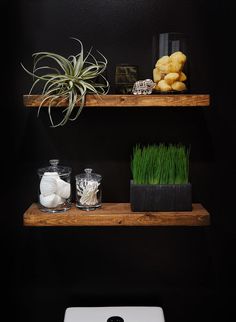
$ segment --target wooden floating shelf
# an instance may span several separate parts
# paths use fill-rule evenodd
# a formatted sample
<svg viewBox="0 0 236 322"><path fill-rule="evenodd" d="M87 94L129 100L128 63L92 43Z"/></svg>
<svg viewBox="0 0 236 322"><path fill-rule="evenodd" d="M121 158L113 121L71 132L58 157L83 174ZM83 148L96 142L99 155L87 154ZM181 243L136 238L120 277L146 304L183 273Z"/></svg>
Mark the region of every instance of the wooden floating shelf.
<svg viewBox="0 0 236 322"><path fill-rule="evenodd" d="M204 107L210 105L210 96L207 94L171 94L173 95L165 94L137 95L121 95L110 94L99 97L96 95L86 95L85 106L88 107L155 107ZM38 107L42 101L43 97L42 95L23 95L23 102L26 107ZM56 106L60 107L66 106L67 101L61 102L60 98L53 102L52 106ZM49 100L44 102L42 106L48 106Z"/></svg>
<svg viewBox="0 0 236 322"><path fill-rule="evenodd" d="M37 204L33 203L26 211L24 214L24 226L208 226L210 223L210 217L208 212L201 204L197 203L192 205L193 207L192 211L182 212L132 212L129 203L103 203L101 208L89 212L80 210L73 204L71 209L62 213L46 213L39 210Z"/></svg>

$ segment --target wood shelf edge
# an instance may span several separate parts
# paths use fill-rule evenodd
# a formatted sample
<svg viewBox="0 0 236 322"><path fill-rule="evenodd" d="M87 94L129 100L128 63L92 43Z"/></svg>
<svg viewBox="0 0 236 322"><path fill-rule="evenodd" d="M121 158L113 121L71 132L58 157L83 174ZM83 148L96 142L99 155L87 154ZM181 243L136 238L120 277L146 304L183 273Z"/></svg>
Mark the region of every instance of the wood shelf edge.
<svg viewBox="0 0 236 322"><path fill-rule="evenodd" d="M139 107L185 107L205 107L210 106L210 94L162 94L140 95L127 95L109 94L98 97L97 95L89 94L86 95L85 106L88 107L130 107L134 106ZM29 107L37 107L41 104L43 97L42 95L23 95L23 102L24 106ZM52 106L57 107L61 107L66 106L66 102L67 101L63 102L59 100L55 100ZM49 102L46 100L42 106L44 107L48 106Z"/></svg>
<svg viewBox="0 0 236 322"><path fill-rule="evenodd" d="M89 212L80 210L73 204L70 210L62 213L46 213L39 210L37 204L33 203L25 212L23 218L23 222L24 226L101 226L210 226L210 216L206 209L200 204L193 204L193 210L186 212L132 212L129 203L103 203L102 208Z"/></svg>

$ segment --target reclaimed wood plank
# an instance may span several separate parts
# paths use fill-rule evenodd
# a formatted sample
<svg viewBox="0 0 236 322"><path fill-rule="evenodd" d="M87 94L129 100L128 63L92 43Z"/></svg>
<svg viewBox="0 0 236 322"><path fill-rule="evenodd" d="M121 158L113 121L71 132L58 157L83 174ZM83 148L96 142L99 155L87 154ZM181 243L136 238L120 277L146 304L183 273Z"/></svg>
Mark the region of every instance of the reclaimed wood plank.
<svg viewBox="0 0 236 322"><path fill-rule="evenodd" d="M101 208L88 212L79 209L73 204L70 210L62 213L47 213L40 211L36 203L33 203L26 211L23 218L24 226L208 226L210 223L210 217L208 212L202 205L197 203L193 205L192 211L180 212L132 212L129 203L104 203Z"/></svg>
<svg viewBox="0 0 236 322"><path fill-rule="evenodd" d="M166 94L136 95L122 95L110 94L99 97L95 95L86 95L85 106L88 107L153 107L195 107L202 107L210 105L210 96L207 94L174 94L170 95ZM26 107L38 107L42 101L43 97L42 95L23 95L23 102ZM61 107L66 106L67 102L60 99L54 101L52 106L56 107ZM46 107L49 103L49 100L46 100L42 106Z"/></svg>

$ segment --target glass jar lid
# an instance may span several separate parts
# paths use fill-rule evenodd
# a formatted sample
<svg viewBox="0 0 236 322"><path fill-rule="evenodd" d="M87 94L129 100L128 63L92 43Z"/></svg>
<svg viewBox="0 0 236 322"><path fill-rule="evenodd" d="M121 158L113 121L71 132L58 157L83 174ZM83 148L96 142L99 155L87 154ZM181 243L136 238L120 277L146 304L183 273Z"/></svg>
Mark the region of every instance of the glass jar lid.
<svg viewBox="0 0 236 322"><path fill-rule="evenodd" d="M42 176L45 172L56 173L60 176L66 175L70 175L71 171L71 168L69 167L63 166L59 166L59 160L57 159L51 159L50 161L49 159L50 166L41 168L38 169L38 174Z"/></svg>
<svg viewBox="0 0 236 322"><path fill-rule="evenodd" d="M76 179L79 180L83 179L81 180L94 181L101 181L102 177L101 175L96 173L92 173L93 169L89 168L85 168L84 171L86 173L83 173L76 175Z"/></svg>

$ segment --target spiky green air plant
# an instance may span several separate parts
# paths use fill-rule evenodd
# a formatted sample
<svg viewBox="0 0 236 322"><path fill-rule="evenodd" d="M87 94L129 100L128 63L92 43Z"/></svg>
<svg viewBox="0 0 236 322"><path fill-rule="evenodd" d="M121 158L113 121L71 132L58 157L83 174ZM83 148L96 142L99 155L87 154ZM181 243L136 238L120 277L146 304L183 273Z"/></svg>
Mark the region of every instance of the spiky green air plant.
<svg viewBox="0 0 236 322"><path fill-rule="evenodd" d="M21 63L24 70L33 77L33 84L30 90L29 94L31 94L35 86L40 82L44 84L42 91L43 98L38 109L38 115L43 104L47 101L49 117L52 127L62 126L66 124L68 120L75 121L80 114L83 108L85 101L85 97L87 93L92 93L100 96L100 94L107 94L109 89L109 84L106 78L102 74L105 70L107 66L107 59L98 51L97 51L103 60L97 60L91 52L92 48L89 51L85 56L82 42L79 39L71 37L80 44L80 51L76 56L72 55L67 58L55 53L47 52L38 52L33 54L34 61L33 70L32 72L25 68L23 64ZM51 107L54 105L56 100L58 105L65 102L66 107L63 111L65 114L62 120L58 123L54 124L51 113ZM40 63L44 60L51 60L57 65L56 68L45 65L40 67ZM100 76L102 83L96 83L96 78ZM73 113L75 105L79 105L78 110ZM41 73L47 69L47 73Z"/></svg>

